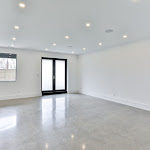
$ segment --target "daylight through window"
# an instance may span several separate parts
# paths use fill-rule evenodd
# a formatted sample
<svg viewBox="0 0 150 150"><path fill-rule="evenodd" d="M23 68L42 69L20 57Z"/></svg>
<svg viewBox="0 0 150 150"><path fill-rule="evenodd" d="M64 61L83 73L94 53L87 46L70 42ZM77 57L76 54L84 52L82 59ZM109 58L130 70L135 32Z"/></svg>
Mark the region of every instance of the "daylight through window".
<svg viewBox="0 0 150 150"><path fill-rule="evenodd" d="M0 53L0 81L16 81L16 56L17 58L16 54L12 54Z"/></svg>

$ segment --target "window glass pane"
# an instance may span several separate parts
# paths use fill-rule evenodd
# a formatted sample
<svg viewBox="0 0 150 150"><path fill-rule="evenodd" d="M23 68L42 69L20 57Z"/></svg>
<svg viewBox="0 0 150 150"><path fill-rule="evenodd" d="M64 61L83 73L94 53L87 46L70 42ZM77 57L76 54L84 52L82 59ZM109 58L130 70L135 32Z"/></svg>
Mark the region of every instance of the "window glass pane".
<svg viewBox="0 0 150 150"><path fill-rule="evenodd" d="M42 91L48 91L52 90L52 74L53 76L52 71L52 60L46 59L42 59Z"/></svg>
<svg viewBox="0 0 150 150"><path fill-rule="evenodd" d="M64 90L65 88L65 61L60 60L56 60L56 90Z"/></svg>

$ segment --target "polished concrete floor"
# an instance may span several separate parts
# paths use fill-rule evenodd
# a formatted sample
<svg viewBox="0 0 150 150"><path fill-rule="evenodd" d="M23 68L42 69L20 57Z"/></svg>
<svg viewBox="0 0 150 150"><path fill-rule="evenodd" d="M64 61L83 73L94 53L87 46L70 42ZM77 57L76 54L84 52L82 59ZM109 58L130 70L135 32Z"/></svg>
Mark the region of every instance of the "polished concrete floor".
<svg viewBox="0 0 150 150"><path fill-rule="evenodd" d="M126 106L92 97L78 94L65 94L59 95L14 100L0 101L0 150L150 150L150 112Z"/></svg>

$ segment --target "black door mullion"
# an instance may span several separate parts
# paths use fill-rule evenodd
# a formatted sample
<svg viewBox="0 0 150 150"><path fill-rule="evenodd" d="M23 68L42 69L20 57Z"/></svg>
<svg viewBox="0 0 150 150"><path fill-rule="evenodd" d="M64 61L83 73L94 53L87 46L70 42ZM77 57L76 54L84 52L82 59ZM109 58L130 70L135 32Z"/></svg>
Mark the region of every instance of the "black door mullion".
<svg viewBox="0 0 150 150"><path fill-rule="evenodd" d="M53 91L55 91L55 60L53 58Z"/></svg>

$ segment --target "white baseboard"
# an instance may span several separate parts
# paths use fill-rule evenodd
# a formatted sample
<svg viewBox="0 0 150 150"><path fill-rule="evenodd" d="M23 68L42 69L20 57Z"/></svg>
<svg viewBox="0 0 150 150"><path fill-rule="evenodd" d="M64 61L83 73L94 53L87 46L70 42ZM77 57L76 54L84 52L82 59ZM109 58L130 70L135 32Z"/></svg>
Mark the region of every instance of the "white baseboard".
<svg viewBox="0 0 150 150"><path fill-rule="evenodd" d="M68 91L68 94L74 94L79 92L76 90L71 90L73 91Z"/></svg>
<svg viewBox="0 0 150 150"><path fill-rule="evenodd" d="M114 102L121 104L127 105L133 107L145 110L150 111L150 106L145 104L134 102L131 100L127 100L115 97L112 97L106 96L102 94L91 92L83 91L79 91L79 93L84 94L90 96L91 96L105 100L111 101Z"/></svg>
<svg viewBox="0 0 150 150"><path fill-rule="evenodd" d="M19 94L21 95L16 95L4 96L0 97L0 100L6 100L15 99L24 98L35 97L42 96L42 94L40 93L30 93L26 94L21 94L23 95Z"/></svg>

